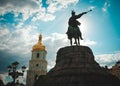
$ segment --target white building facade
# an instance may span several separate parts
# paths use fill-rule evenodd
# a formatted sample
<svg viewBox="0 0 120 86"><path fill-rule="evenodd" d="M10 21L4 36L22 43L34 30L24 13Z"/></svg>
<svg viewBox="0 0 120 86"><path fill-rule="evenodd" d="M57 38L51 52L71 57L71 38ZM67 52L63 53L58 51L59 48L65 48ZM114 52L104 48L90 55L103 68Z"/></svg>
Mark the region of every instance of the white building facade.
<svg viewBox="0 0 120 86"><path fill-rule="evenodd" d="M33 46L32 52L32 56L30 61L29 62L29 70L27 72L27 76L26 85L29 86L33 86L33 85L35 81L36 80L37 80L40 75L46 75L47 73L47 65L46 56L47 52L44 45L42 43L42 36L40 33L38 43Z"/></svg>

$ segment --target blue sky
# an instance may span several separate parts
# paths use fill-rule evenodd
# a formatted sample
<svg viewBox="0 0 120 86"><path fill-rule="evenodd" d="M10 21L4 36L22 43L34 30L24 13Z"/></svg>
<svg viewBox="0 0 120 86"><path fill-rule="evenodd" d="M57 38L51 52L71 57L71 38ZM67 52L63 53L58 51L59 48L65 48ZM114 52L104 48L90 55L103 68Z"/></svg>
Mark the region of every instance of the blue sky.
<svg viewBox="0 0 120 86"><path fill-rule="evenodd" d="M69 41L65 33L66 33L68 26L67 21L68 23L68 20L71 15L71 10L73 10L78 14L82 12L87 11L90 9L93 9L93 11L83 16L79 19L77 20L81 22L81 24L80 28L83 35L84 40L82 42L81 40L81 45L88 46L92 49L95 56L96 61L102 66L106 65L110 67L115 64L116 61L120 60L120 19L119 15L120 15L119 5L120 1L118 0L20 0L22 1L16 0L0 0L0 73L3 74L3 73L6 74L7 68L6 70L6 66L16 60L20 62L20 64L26 65L28 67L29 60L31 59L31 54L32 46L37 43L38 37L38 36L41 32L43 36L43 42L46 47L47 51L48 70L52 68L54 66L56 57L56 53L58 49L62 47L69 46ZM4 76L2 75L2 79Z"/></svg>

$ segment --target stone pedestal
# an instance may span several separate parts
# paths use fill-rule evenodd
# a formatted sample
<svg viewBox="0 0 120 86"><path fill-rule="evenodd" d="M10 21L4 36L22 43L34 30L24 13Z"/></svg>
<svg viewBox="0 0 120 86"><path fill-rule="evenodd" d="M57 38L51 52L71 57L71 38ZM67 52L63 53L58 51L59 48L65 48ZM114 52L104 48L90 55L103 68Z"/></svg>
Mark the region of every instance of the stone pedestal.
<svg viewBox="0 0 120 86"><path fill-rule="evenodd" d="M67 46L69 47L65 47L58 50L57 54L56 63L55 67L48 72L47 76L41 76L37 82L36 81L35 86L66 86L120 86L120 82L117 78L112 75L105 69L100 67L98 63L94 60L94 56L91 49L89 47L85 46ZM46 84L44 84L41 82L38 81L40 81L41 80L45 81ZM40 84L41 83L42 83L42 85Z"/></svg>

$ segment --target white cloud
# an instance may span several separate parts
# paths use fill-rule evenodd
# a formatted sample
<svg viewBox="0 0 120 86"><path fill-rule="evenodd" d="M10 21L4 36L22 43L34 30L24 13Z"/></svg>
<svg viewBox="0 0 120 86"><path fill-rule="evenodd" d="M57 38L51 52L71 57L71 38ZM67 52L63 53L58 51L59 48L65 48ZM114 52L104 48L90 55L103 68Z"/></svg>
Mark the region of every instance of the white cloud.
<svg viewBox="0 0 120 86"><path fill-rule="evenodd" d="M110 7L110 2L108 1L107 0L104 4L103 8L102 6L102 11L105 12L107 12L108 7Z"/></svg>
<svg viewBox="0 0 120 86"><path fill-rule="evenodd" d="M66 6L72 3L76 4L79 0L57 0L58 2L59 3L63 5L64 6Z"/></svg>
<svg viewBox="0 0 120 86"><path fill-rule="evenodd" d="M112 67L119 59L120 61L120 52L118 52L109 54L96 55L95 58L98 63L100 63L101 66L106 66L107 64L108 67Z"/></svg>
<svg viewBox="0 0 120 86"><path fill-rule="evenodd" d="M0 29L0 41L1 39L0 44L0 50L8 49L7 48L6 43L10 40L8 39L10 35L10 31L7 29Z"/></svg>
<svg viewBox="0 0 120 86"><path fill-rule="evenodd" d="M0 7L0 11L3 16L5 13L13 11L17 16L19 12L23 13L23 17L25 17L23 19L25 20L30 16L35 13L38 9L41 9L41 7L40 7L38 2L35 0L21 0L23 1L15 0L1 0L0 3L1 1Z"/></svg>
<svg viewBox="0 0 120 86"><path fill-rule="evenodd" d="M0 29L0 36L4 36L10 33L8 29L4 28L6 29Z"/></svg>
<svg viewBox="0 0 120 86"><path fill-rule="evenodd" d="M44 13L39 13L41 12L37 13L38 14L34 17L33 17L32 21L34 21L42 19L44 21L51 21L55 19L55 16L51 15L53 14L46 13L48 14Z"/></svg>
<svg viewBox="0 0 120 86"><path fill-rule="evenodd" d="M90 39L85 39L87 40L83 40L81 43L82 45L89 46L93 46L97 44L97 42L89 40Z"/></svg>
<svg viewBox="0 0 120 86"><path fill-rule="evenodd" d="M55 0L57 1L51 0L47 0L47 4L49 4L49 7L47 9L48 12L53 13L64 8L67 8L69 6L67 5L74 4L78 3L79 0Z"/></svg>
<svg viewBox="0 0 120 86"><path fill-rule="evenodd" d="M12 32L7 29L0 30L0 33L3 33L1 34L0 35L0 40L1 38L0 44L0 48L1 46L0 50L6 50L10 53L13 53L21 56L21 55L25 56L29 55L27 54L30 53L31 49L33 44L36 43L37 38L38 38L36 34L38 34L38 33L35 26L27 25L29 26L26 26L21 29L22 28L17 28L16 30L12 31Z"/></svg>
<svg viewBox="0 0 120 86"><path fill-rule="evenodd" d="M51 14L57 11L63 9L61 8L65 8L70 4L74 4L78 2L78 0L57 0L55 1L51 0L47 0L48 5L49 4L47 9L46 10L43 6L42 8L42 0L20 0L22 1L16 0L0 0L0 12L1 12L0 14L3 15L7 13L8 12L14 12L16 18L16 15L17 17L19 13L22 13L23 17L23 21L29 19L27 18L33 17L32 21L41 20L46 21L50 21L55 19L55 15Z"/></svg>
<svg viewBox="0 0 120 86"><path fill-rule="evenodd" d="M45 8L42 7L42 3L41 2L42 0L41 1L39 0L40 1L34 0L21 0L23 1L15 0L8 0L10 1L6 0L4 0L0 1L0 2L4 2L3 3L0 7L0 8L1 13L0 14L4 15L5 14L8 12L14 12L15 16L16 16L20 13L22 13L23 17L23 20L27 20L28 18L34 16L38 16L36 14L40 14L42 15L38 15L40 16L35 19L39 18L37 19L41 20L45 20L45 18L46 16L48 21L49 20L53 19L53 16L50 16L50 14L47 14Z"/></svg>
<svg viewBox="0 0 120 86"><path fill-rule="evenodd" d="M48 66L48 71L50 69L55 65L56 53L58 50L60 48L68 45L68 42L66 41L68 41L65 34L53 33L49 36L46 36L43 40L45 45L46 45L47 50L47 54Z"/></svg>

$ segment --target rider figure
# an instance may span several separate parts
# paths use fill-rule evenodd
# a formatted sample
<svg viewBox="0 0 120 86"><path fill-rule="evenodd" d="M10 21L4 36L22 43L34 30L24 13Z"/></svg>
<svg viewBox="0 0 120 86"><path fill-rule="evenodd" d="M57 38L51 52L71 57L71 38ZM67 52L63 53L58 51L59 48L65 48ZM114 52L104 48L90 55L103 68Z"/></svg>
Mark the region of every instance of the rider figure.
<svg viewBox="0 0 120 86"><path fill-rule="evenodd" d="M68 39L70 39L70 42L72 46L72 37L75 38L75 43L77 45L77 40L76 39L78 39L78 44L81 44L79 43L79 36L81 40L83 40L81 32L78 26L82 24L79 21L76 20L81 17L82 15L86 14L87 12L83 12L77 15L75 15L75 12L73 10L71 14L73 15L70 18L68 22L69 27L68 27L67 35L68 35ZM91 10L90 10L91 11ZM88 12L89 12L89 11Z"/></svg>

